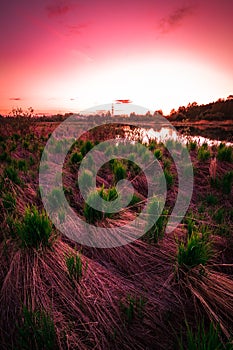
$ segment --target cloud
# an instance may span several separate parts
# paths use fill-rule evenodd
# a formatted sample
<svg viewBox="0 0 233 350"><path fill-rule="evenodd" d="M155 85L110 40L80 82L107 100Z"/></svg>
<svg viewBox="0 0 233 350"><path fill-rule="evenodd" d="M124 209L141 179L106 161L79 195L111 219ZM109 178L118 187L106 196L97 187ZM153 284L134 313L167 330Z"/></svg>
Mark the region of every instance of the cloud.
<svg viewBox="0 0 233 350"><path fill-rule="evenodd" d="M166 34L170 32L174 29L181 25L183 21L186 17L191 16L194 12L197 6L193 5L186 5L188 6L184 6L174 9L168 16L161 19L158 27L161 34Z"/></svg>
<svg viewBox="0 0 233 350"><path fill-rule="evenodd" d="M51 5L46 6L46 10L49 17L57 17L62 16L69 12L72 8L72 3L69 1L61 0L63 1L57 1L53 3L49 4Z"/></svg>
<svg viewBox="0 0 233 350"><path fill-rule="evenodd" d="M124 103L129 104L127 103L132 103L132 101L128 99L117 99L116 102L118 104Z"/></svg>
<svg viewBox="0 0 233 350"><path fill-rule="evenodd" d="M82 24L74 25L67 25L67 30L68 28L69 35L80 35L82 33L83 29L86 29L88 25L89 24L83 23Z"/></svg>
<svg viewBox="0 0 233 350"><path fill-rule="evenodd" d="M13 98L9 98L9 100L14 101L21 101L22 99L18 97L11 97Z"/></svg>

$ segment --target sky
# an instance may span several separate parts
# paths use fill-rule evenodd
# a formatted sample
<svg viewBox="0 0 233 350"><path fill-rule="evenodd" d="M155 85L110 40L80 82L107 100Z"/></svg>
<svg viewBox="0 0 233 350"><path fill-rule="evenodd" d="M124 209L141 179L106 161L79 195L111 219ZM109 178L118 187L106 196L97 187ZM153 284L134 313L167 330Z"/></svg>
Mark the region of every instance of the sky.
<svg viewBox="0 0 233 350"><path fill-rule="evenodd" d="M2 0L0 14L0 82L0 114L8 114L13 108L20 107L24 109L31 107L38 113L54 113L77 112L94 106L113 102L118 99L130 99L134 104L142 106L151 111L162 109L165 114L169 114L171 109L193 102L208 103L227 96L233 93L233 66L232 62L233 42L232 0L163 0L110 0L42 0L38 1L14 0Z"/></svg>

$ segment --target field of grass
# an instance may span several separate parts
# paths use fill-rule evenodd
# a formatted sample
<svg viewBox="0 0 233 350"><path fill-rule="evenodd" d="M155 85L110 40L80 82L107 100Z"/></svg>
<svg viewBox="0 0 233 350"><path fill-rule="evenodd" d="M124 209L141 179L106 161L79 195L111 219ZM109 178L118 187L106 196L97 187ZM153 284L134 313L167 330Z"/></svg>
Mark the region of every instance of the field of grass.
<svg viewBox="0 0 233 350"><path fill-rule="evenodd" d="M194 168L194 189L189 209L179 226L171 233L165 233L167 220L175 204L178 191L178 177L176 167L169 153L163 144L152 141L147 147L163 168L168 189L164 208L158 222L142 237L127 245L107 249L82 246L63 235L52 224L43 207L39 189L39 162L47 140L58 123L46 122L20 123L12 118L3 121L0 127L0 300L0 349L61 349L97 349L101 350L124 349L167 349L233 349L233 239L232 235L233 223L232 194L233 172L233 151L222 143L219 147L204 145L200 147L194 143L187 144ZM70 205L84 221L103 227L112 227L124 224L136 218L146 204L148 187L144 174L134 162L133 155L131 160L120 159L108 162L98 171L96 183L100 196L109 203L117 197L116 185L119 180L126 178L134 185L134 194L130 204L118 213L105 213L94 209L85 202L79 190L77 180L80 163L87 152L95 145L122 132L121 128L102 127L84 135L76 141L67 156L63 170L63 184L65 196ZM60 204L60 192L55 190L50 194L55 209L59 209L58 219L61 223L65 220L63 209ZM88 192L91 179L91 174L86 172L80 180ZM148 216L160 209L159 200L148 207ZM99 151L99 157L112 151L103 147ZM62 143L56 145L55 156L63 148ZM88 195L94 202L96 193L89 191ZM146 161L147 156L139 154Z"/></svg>

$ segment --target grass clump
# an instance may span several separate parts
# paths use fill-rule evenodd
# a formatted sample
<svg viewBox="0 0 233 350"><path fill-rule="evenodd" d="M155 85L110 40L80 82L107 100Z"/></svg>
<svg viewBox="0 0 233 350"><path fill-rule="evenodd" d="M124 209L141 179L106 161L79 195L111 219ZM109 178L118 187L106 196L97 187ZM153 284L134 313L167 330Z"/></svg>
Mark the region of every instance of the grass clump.
<svg viewBox="0 0 233 350"><path fill-rule="evenodd" d="M80 151L83 157L94 147L93 143L91 141L87 140L81 147Z"/></svg>
<svg viewBox="0 0 233 350"><path fill-rule="evenodd" d="M201 233L194 231L188 236L186 242L182 241L178 244L177 262L179 267L184 267L191 268L200 264L205 265L211 256L211 247L208 236L207 232L203 230L203 232Z"/></svg>
<svg viewBox="0 0 233 350"><path fill-rule="evenodd" d="M157 149L154 151L154 155L158 160L162 160L162 153L161 149L157 148L159 149Z"/></svg>
<svg viewBox="0 0 233 350"><path fill-rule="evenodd" d="M84 217L85 217L87 222L93 224L103 219L104 216L102 211L101 210L102 208L99 200L100 196L99 192L97 191L93 191L89 193L87 200L84 205ZM97 210L92 206L97 206L101 209L99 210Z"/></svg>
<svg viewBox="0 0 233 350"><path fill-rule="evenodd" d="M89 193L88 192L93 183L93 176L92 172L88 170L84 170L81 174L77 182L76 183L76 187L81 187L81 188L85 193Z"/></svg>
<svg viewBox="0 0 233 350"><path fill-rule="evenodd" d="M108 189L105 189L103 185L101 189L90 192L84 206L84 215L88 223L92 223L93 224L107 217L111 218L114 214L115 213L111 213L111 208L113 212L114 210L114 203L112 203L112 208L111 206L111 202L115 201L117 199L118 195L117 191L115 187L112 187ZM106 206L104 202L103 202L99 199L103 199L106 203ZM95 207L99 207L99 210L95 209Z"/></svg>
<svg viewBox="0 0 233 350"><path fill-rule="evenodd" d="M47 350L54 350L58 349L56 334L54 323L50 316L44 310L40 311L33 311L29 310L24 305L23 310L23 322L18 328L17 340L18 344L18 349L31 350L31 349L38 350L46 349Z"/></svg>
<svg viewBox="0 0 233 350"><path fill-rule="evenodd" d="M197 146L197 142L195 141L190 141L188 144L188 150L192 151L196 150Z"/></svg>
<svg viewBox="0 0 233 350"><path fill-rule="evenodd" d="M233 158L233 156L232 147L228 147L225 145L221 143L218 148L217 157L218 160L223 161L232 162Z"/></svg>
<svg viewBox="0 0 233 350"><path fill-rule="evenodd" d="M82 154L78 152L76 152L72 154L71 159L70 159L72 164L75 164L81 162L83 158Z"/></svg>
<svg viewBox="0 0 233 350"><path fill-rule="evenodd" d="M214 327L213 323L210 323L209 329L205 329L205 326L203 320L198 326L197 331L195 332L191 329L187 322L186 323L186 327L187 327L186 331L187 339L185 343L182 337L180 341L179 339L179 350L187 350L185 349L192 350L222 350L226 349L228 350L232 349L232 345L229 344L223 345L220 338L220 332L219 327Z"/></svg>
<svg viewBox="0 0 233 350"><path fill-rule="evenodd" d="M146 229L147 231L144 238L150 242L157 243L159 239L163 237L165 231L166 225L168 218L168 210L163 209L161 208L162 204L157 198L155 198L148 204L147 213L148 217L147 220L147 224ZM157 218L157 220L152 226L152 224Z"/></svg>
<svg viewBox="0 0 233 350"><path fill-rule="evenodd" d="M207 195L206 198L206 203L209 205L216 205L218 201L217 197L211 193Z"/></svg>
<svg viewBox="0 0 233 350"><path fill-rule="evenodd" d="M164 174L168 190L169 189L170 189L173 184L174 180L173 173L172 175L171 171L166 168L164 170Z"/></svg>
<svg viewBox="0 0 233 350"><path fill-rule="evenodd" d="M41 245L44 246L51 246L52 225L45 211L39 213L38 209L34 206L25 208L25 213L22 221L15 221L14 224L16 231L16 233L19 238L21 242L21 247L30 247L38 249Z"/></svg>
<svg viewBox="0 0 233 350"><path fill-rule="evenodd" d="M69 254L65 256L65 260L67 268L70 278L75 280L79 282L83 275L83 265L81 257L81 253L76 253L78 254L72 253L70 252ZM86 263L86 267L87 269L87 265Z"/></svg>
<svg viewBox="0 0 233 350"><path fill-rule="evenodd" d="M12 166L9 166L4 169L4 176L9 179L14 183L16 184L20 184L21 182L19 177L18 176L17 170Z"/></svg>
<svg viewBox="0 0 233 350"><path fill-rule="evenodd" d="M2 200L4 208L9 212L12 212L16 207L16 200L14 196L13 197L11 193L7 193L3 194Z"/></svg>
<svg viewBox="0 0 233 350"><path fill-rule="evenodd" d="M205 161L209 159L210 157L210 152L206 146L205 145L204 143L198 150L198 160L201 161Z"/></svg>
<svg viewBox="0 0 233 350"><path fill-rule="evenodd" d="M233 171L230 171L226 173L223 177L221 183L222 181L222 190L224 194L230 194L231 192L233 181Z"/></svg>
<svg viewBox="0 0 233 350"><path fill-rule="evenodd" d="M115 183L126 178L127 172L125 167L123 163L120 161L116 159L114 159L112 163L112 168L114 176L114 179Z"/></svg>
<svg viewBox="0 0 233 350"><path fill-rule="evenodd" d="M130 295L127 295L126 302L120 302L120 307L122 311L125 321L127 324L128 325L132 324L133 320L137 317L141 319L143 318L146 301L142 296L138 297L134 297Z"/></svg>
<svg viewBox="0 0 233 350"><path fill-rule="evenodd" d="M28 168L26 160L22 159L20 160L19 160L17 165L19 170L22 171L27 171Z"/></svg>
<svg viewBox="0 0 233 350"><path fill-rule="evenodd" d="M53 210L55 210L62 207L63 201L63 190L59 188L53 188L51 192L49 193L48 197L48 201L49 207Z"/></svg>

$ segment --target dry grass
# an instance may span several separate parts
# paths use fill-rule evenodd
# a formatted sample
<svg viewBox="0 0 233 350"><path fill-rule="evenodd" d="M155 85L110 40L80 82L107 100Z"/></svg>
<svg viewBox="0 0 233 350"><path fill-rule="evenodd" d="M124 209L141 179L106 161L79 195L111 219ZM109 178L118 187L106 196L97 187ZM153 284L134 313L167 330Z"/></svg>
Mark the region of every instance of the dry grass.
<svg viewBox="0 0 233 350"><path fill-rule="evenodd" d="M176 240L186 237L187 225L182 223L173 234L167 235L156 244L149 244L139 239L130 244L116 248L102 249L82 247L66 237L59 237L50 249L20 249L16 239L11 237L8 223L9 215L4 208L0 198L0 217L1 221L0 244L0 338L1 350L14 348L17 341L17 324L22 324L22 310L24 305L33 310L44 310L48 312L55 325L58 349L141 349L175 349L177 336L188 318L194 326L196 319L204 318L207 325L211 320L215 325L220 324L223 339L233 337L233 297L232 262L233 242L230 238L215 236L211 238L215 254L205 267L201 265L180 272L181 279L177 280L175 271L177 248ZM223 196L217 188L211 189L209 173L210 161L201 164L197 160L197 151L193 150L192 155L195 168L195 190L190 207L195 217L195 225L208 224L213 232L218 226L212 219L211 213L206 210L203 216L198 216L198 207L201 203L200 197L212 192L222 202L217 204L228 210L232 207L232 195ZM28 172L19 174L24 185L14 184L11 180L2 179L1 194L8 192L16 196L16 210L12 214L12 220L22 218L26 205L33 204L42 210L42 205L38 192L37 165ZM144 203L147 191L143 176L133 176L132 181L142 201L119 213L117 221L112 218L107 218L100 224L104 227L114 227L123 225L133 220ZM75 185L77 168L66 166L64 170L64 185L73 194L67 196L76 211L82 216L83 203ZM146 302L142 319L135 316L130 325L126 324L120 305L127 303L128 295L136 299L142 297ZM75 254L81 247L83 264L89 265L79 282L69 277L65 257L70 253ZM45 139L41 140L41 134L46 135L57 126L49 124L39 125L35 132L39 146L43 146ZM174 205L178 190L177 178L168 193L165 206L171 209ZM22 150L19 144L11 156L20 159L32 155L37 163L39 159L39 153ZM113 179L110 171L98 173L97 186L104 184L108 189ZM215 177L220 177L233 168L232 164L227 164L218 160ZM104 128L98 135L107 136L108 130ZM3 135L11 133L9 124ZM229 218L227 224L230 229L232 224ZM175 174L173 163L170 170ZM2 175L5 163L0 168ZM95 136L89 135L93 141Z"/></svg>

